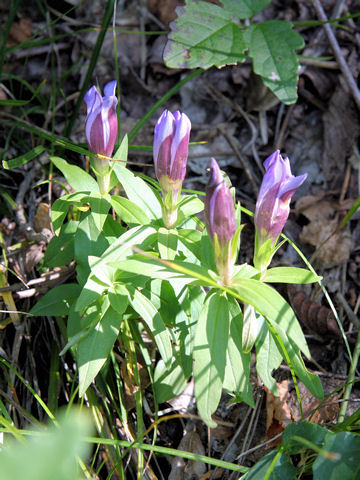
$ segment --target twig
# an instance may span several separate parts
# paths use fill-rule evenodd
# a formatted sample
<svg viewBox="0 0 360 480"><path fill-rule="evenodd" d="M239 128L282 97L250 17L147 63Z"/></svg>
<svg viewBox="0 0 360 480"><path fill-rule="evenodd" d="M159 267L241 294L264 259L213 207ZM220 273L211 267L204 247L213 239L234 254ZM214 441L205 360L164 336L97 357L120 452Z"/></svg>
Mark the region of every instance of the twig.
<svg viewBox="0 0 360 480"><path fill-rule="evenodd" d="M354 100L359 110L360 110L360 92L358 88L354 78L341 52L340 47L329 23L325 23L323 26L333 51L336 59L343 74L351 92ZM327 18L320 2L320 0L311 0L316 10L319 20L326 22L328 22L328 18Z"/></svg>
<svg viewBox="0 0 360 480"><path fill-rule="evenodd" d="M360 328L360 322L357 316L352 310L346 300L342 294L343 293L338 292L336 296L337 300L340 302L346 313L350 321L356 328Z"/></svg>
<svg viewBox="0 0 360 480"><path fill-rule="evenodd" d="M240 152L232 137L221 127L217 127L220 132L225 138L229 144L233 149L241 164L245 171L246 175L247 175L252 187L256 198L258 195L259 190L255 181L247 161L245 159Z"/></svg>
<svg viewBox="0 0 360 480"><path fill-rule="evenodd" d="M221 457L221 460L225 460L224 459L227 453L231 448L233 444L243 429L246 423L251 412L251 407L248 407L246 414L237 430L236 431ZM216 478L216 474L219 468L220 467L216 467L212 473L209 479L210 480L212 480Z"/></svg>
<svg viewBox="0 0 360 480"><path fill-rule="evenodd" d="M251 148L254 158L261 173L264 173L264 168L262 164L255 146L256 139L258 138L258 130L254 124L250 119L248 114L243 110L241 106L224 95L215 87L211 84L205 80L205 83L210 93L212 93L217 99L230 105L232 109L242 117L248 124L252 134L250 141L243 147L242 151L246 151L251 145Z"/></svg>

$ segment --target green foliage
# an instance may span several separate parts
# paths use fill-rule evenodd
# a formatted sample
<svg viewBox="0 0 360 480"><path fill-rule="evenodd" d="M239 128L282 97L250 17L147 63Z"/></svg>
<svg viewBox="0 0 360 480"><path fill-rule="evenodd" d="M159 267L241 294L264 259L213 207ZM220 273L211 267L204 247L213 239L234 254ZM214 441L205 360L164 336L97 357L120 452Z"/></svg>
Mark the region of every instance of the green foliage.
<svg viewBox="0 0 360 480"><path fill-rule="evenodd" d="M84 439L91 433L89 418L83 412L73 410L60 418L60 425L51 427L47 430L43 429L29 438L23 438L21 443L14 440L7 442L0 452L0 480L50 480L74 480L79 477L78 457L87 458L90 452L90 445L85 443Z"/></svg>
<svg viewBox="0 0 360 480"><path fill-rule="evenodd" d="M199 67L206 69L212 66L222 67L227 64L233 64L251 58L254 70L262 79L264 83L280 100L286 104L294 103L297 98L297 87L299 62L295 51L302 48L304 44L302 37L294 31L292 23L284 21L272 20L257 24L244 25L241 20L249 18L265 8L271 2L267 0L258 0L253 2L246 0L222 0L223 7L199 0L187 0L185 7L177 7L178 18L172 23L164 53L164 58L167 66L173 68L194 68Z"/></svg>
<svg viewBox="0 0 360 480"><path fill-rule="evenodd" d="M234 22L230 12L215 5L201 1L197 2L187 2L186 7L176 9L179 15L175 28L169 35L169 39L164 52L164 56L167 66L174 68L193 68L200 67L205 69L214 65L219 66L245 60L244 52L246 48L242 32Z"/></svg>
<svg viewBox="0 0 360 480"><path fill-rule="evenodd" d="M296 478L297 471L290 459L290 455L302 455L302 466L309 460L309 465L312 469L314 480L321 480L325 478L331 480L341 479L346 480L358 480L360 471L359 459L360 455L360 437L354 434L346 432L334 433L319 425L305 421L295 424L291 424L286 427L282 435L282 443L278 449L271 452L265 456L242 477L245 480L259 480L264 478L276 480L281 479L288 480ZM312 455L311 450L317 454L316 462L311 461Z"/></svg>
<svg viewBox="0 0 360 480"><path fill-rule="evenodd" d="M297 89L299 61L294 51L304 47L304 42L301 36L294 31L290 22L272 20L256 25L251 25L245 30L244 35L249 51L249 55L253 62L254 72L261 76L264 83L280 100L286 104L296 103L297 97Z"/></svg>

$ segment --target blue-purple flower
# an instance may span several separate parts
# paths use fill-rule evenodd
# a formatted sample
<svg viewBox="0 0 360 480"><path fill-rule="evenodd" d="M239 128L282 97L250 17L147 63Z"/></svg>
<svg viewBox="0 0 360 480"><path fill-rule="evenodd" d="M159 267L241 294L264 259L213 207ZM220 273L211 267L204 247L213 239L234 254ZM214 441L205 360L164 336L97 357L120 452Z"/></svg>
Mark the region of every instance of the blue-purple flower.
<svg viewBox="0 0 360 480"><path fill-rule="evenodd" d="M91 87L85 95L84 100L87 105L87 116L85 128L85 133L90 150L94 153L110 157L112 155L118 131L118 121L116 112L117 98L115 95L116 87L116 81L110 81L104 88L104 97L101 96L95 86Z"/></svg>
<svg viewBox="0 0 360 480"><path fill-rule="evenodd" d="M229 188L224 179L216 160L212 157L210 166L211 172L209 182L206 188L205 207L205 219L207 230L213 244L216 264L220 275L223 279L225 284L229 283L235 258L234 252L237 252L232 243L237 227L233 198Z"/></svg>
<svg viewBox="0 0 360 480"><path fill-rule="evenodd" d="M186 172L191 124L189 118L183 113L177 111L173 114L166 109L159 118L155 126L153 148L153 155L156 175L161 186L163 197L163 219L166 226L170 228L174 225L177 219L177 208L178 200L182 185Z"/></svg>
<svg viewBox="0 0 360 480"><path fill-rule="evenodd" d="M236 224L233 198L229 188L224 179L216 160L212 157L210 166L211 172L209 182L206 188L205 207L205 217L208 234L213 241L216 233L220 246L226 245L232 238L236 230Z"/></svg>
<svg viewBox="0 0 360 480"><path fill-rule="evenodd" d="M289 159L286 157L283 159L278 149L264 161L264 165L266 170L260 190L256 205L255 216L255 225L260 239L267 239L271 238L273 244L280 234L289 216L291 198L307 177L307 173L299 176L294 176L291 172Z"/></svg>
<svg viewBox="0 0 360 480"><path fill-rule="evenodd" d="M155 126L154 134L153 153L154 162L156 175L164 192L173 191L177 193L180 191L186 172L191 124L189 119L186 114L177 111L173 114L166 109L159 118Z"/></svg>

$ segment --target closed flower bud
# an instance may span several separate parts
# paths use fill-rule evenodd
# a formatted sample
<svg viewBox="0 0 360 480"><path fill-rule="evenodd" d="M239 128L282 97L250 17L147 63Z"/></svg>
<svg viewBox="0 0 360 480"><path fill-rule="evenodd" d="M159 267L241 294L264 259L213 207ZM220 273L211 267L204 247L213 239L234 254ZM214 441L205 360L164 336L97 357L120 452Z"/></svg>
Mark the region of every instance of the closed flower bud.
<svg viewBox="0 0 360 480"><path fill-rule="evenodd" d="M307 174L296 176L292 175L289 160L286 156L283 160L278 149L264 161L264 165L266 170L260 190L256 205L255 216L255 223L258 235L262 239L267 239L272 238L273 244L280 234L288 218L290 209L290 202L293 195L306 179Z"/></svg>
<svg viewBox="0 0 360 480"><path fill-rule="evenodd" d="M237 229L233 197L228 186L225 181L216 160L212 157L211 162L211 176L208 184L206 188L205 207L205 220L208 233L212 241L214 248L215 259L219 274L222 276L225 284L229 283L233 265L235 260L233 256L232 240Z"/></svg>
<svg viewBox="0 0 360 480"><path fill-rule="evenodd" d="M186 114L182 114L178 111L173 114L169 111L165 110L158 120L155 127L154 136L153 155L156 175L164 191L174 190L179 191L186 174L186 171L191 124Z"/></svg>
<svg viewBox="0 0 360 480"><path fill-rule="evenodd" d="M177 218L177 207L178 199L186 172L191 124L189 118L183 113L176 111L173 115L170 111L165 110L157 121L154 132L153 155L156 175L161 187L164 199L163 217L165 225L170 228L173 226Z"/></svg>
<svg viewBox="0 0 360 480"><path fill-rule="evenodd" d="M95 86L91 87L85 95L84 100L87 105L87 116L85 128L85 133L90 150L94 153L110 157L112 155L117 135L118 127L118 123L116 111L117 99L115 95L116 85L116 81L111 81L104 88L104 98L100 95Z"/></svg>

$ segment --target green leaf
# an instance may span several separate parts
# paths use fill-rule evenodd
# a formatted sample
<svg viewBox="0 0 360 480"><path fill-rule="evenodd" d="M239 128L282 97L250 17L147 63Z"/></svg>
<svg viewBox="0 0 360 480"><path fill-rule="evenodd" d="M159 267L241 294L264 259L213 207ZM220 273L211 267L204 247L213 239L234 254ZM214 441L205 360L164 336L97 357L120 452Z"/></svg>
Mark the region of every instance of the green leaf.
<svg viewBox="0 0 360 480"><path fill-rule="evenodd" d="M62 316L68 314L71 304L74 303L79 295L81 288L78 284L65 284L53 288L43 296L35 306L30 310L30 314L37 316Z"/></svg>
<svg viewBox="0 0 360 480"><path fill-rule="evenodd" d="M94 218L89 211L83 217L79 224L75 237L75 256L77 264L77 271L79 283L84 284L90 272L89 261L88 262L89 256L96 256L100 257L102 254L109 246L108 242L102 233L95 224Z"/></svg>
<svg viewBox="0 0 360 480"><path fill-rule="evenodd" d="M114 284L108 291L108 295L111 307L119 313L122 314L125 310L129 302L128 299L128 293L125 287L125 286L118 284Z"/></svg>
<svg viewBox="0 0 360 480"><path fill-rule="evenodd" d="M278 368L282 361L282 355L277 346L272 336L266 323L263 323L259 336L255 343L256 349L256 369L260 378L264 384L274 395L278 396L279 394L275 379L271 375L272 371Z"/></svg>
<svg viewBox="0 0 360 480"><path fill-rule="evenodd" d="M304 450L304 444L299 442L292 437L296 436L301 437L311 442L317 446L321 448L329 431L323 427L314 423L306 421L302 421L297 424L291 424L286 427L282 435L282 442L288 453L292 455L297 454Z"/></svg>
<svg viewBox="0 0 360 480"><path fill-rule="evenodd" d="M51 211L51 216L55 235L58 235L59 233L64 220L66 217L68 212L71 205L69 201L62 199L64 198L60 198L56 200L52 206Z"/></svg>
<svg viewBox="0 0 360 480"><path fill-rule="evenodd" d="M201 256L201 242L202 234L199 230L191 229L180 229L178 233L179 242L186 248L188 252L186 256L188 257L190 254L194 255L196 259L200 260Z"/></svg>
<svg viewBox="0 0 360 480"><path fill-rule="evenodd" d="M6 160L3 161L3 165L4 169L13 169L26 164L27 163L43 153L46 149L42 145L38 145L33 149L29 151L24 154L12 159L6 161Z"/></svg>
<svg viewBox="0 0 360 480"><path fill-rule="evenodd" d="M252 25L247 28L244 33L245 40L249 49L249 54L253 61L254 72L261 76L264 83L282 102L288 105L296 102L297 98L298 67L299 63L295 50L303 48L304 42L301 36L293 30L293 25L289 22L277 20L270 20L256 25Z"/></svg>
<svg viewBox="0 0 360 480"><path fill-rule="evenodd" d="M90 275L87 279L85 284L78 297L75 306L75 310L79 312L83 312L86 308L98 299L108 288L108 286L99 281L94 275Z"/></svg>
<svg viewBox="0 0 360 480"><path fill-rule="evenodd" d="M359 461L360 455L360 437L354 434L346 432L342 432L334 435L330 434L326 435L323 447L324 450L330 452L334 452L334 458L330 460L322 455L318 455L313 466L314 480L321 480L325 479L330 480L355 480L360 478L360 465Z"/></svg>
<svg viewBox="0 0 360 480"><path fill-rule="evenodd" d="M162 403L182 393L187 385L187 379L181 366L176 361L171 365L170 369L166 367L162 359L160 359L156 366L154 374L154 381L153 386L156 396L157 403Z"/></svg>
<svg viewBox="0 0 360 480"><path fill-rule="evenodd" d="M206 69L214 65L219 67L229 64L234 64L245 60L244 52L246 48L242 32L238 25L234 23L231 13L220 7L203 1L188 1L186 6L177 8L178 17L170 26L171 30L164 52L164 59L167 66L171 68L194 68L199 67Z"/></svg>
<svg viewBox="0 0 360 480"><path fill-rule="evenodd" d="M224 9L228 10L231 13L235 16L241 19L246 19L251 17L257 13L263 10L266 6L270 4L271 0L221 0L222 4L224 5Z"/></svg>
<svg viewBox="0 0 360 480"><path fill-rule="evenodd" d="M318 398L322 398L324 394L321 382L318 376L309 372L305 366L297 345L295 341L294 343L288 337L288 332L286 331L279 325L274 322L271 322L270 329L274 339L277 344L278 348L282 353L283 357L292 368L301 381L302 381L312 394Z"/></svg>
<svg viewBox="0 0 360 480"><path fill-rule="evenodd" d="M133 254L132 246L139 245L147 238L156 232L153 227L147 226L139 226L131 228L113 242L102 254L100 252L101 257L96 264L92 264L92 268L99 267L108 263L120 261L128 256Z"/></svg>
<svg viewBox="0 0 360 480"><path fill-rule="evenodd" d="M78 226L78 222L73 221L66 224L62 227L58 237L54 236L50 241L46 249L44 260L46 265L51 268L67 265L74 257L74 237Z"/></svg>
<svg viewBox="0 0 360 480"><path fill-rule="evenodd" d="M149 328L155 340L162 358L166 367L170 367L172 360L172 352L170 336L161 316L150 300L146 297L138 290L129 285L127 287L129 294L129 301L134 310L141 316Z"/></svg>
<svg viewBox="0 0 360 480"><path fill-rule="evenodd" d="M92 332L88 335L79 344L77 350L77 359L79 370L79 396L83 396L87 389L98 373L105 362L119 333L122 318L121 314L110 306L108 307ZM127 304L124 304L125 309Z"/></svg>
<svg viewBox="0 0 360 480"><path fill-rule="evenodd" d="M220 400L225 373L226 357L226 351L228 342L229 330L229 314L226 296L215 290L211 290L206 299L198 321L195 335L193 356L194 360L194 374L195 392L198 411L205 423L210 427L215 427L216 423L212 420L211 415L215 412Z"/></svg>
<svg viewBox="0 0 360 480"><path fill-rule="evenodd" d="M122 161L124 166L125 166L127 161L128 155L128 136L126 133L123 138L120 145L113 156L114 159Z"/></svg>
<svg viewBox="0 0 360 480"><path fill-rule="evenodd" d="M111 198L109 194L103 194L98 192L94 192L90 197L89 195L88 201L91 207L91 214L94 220L94 222L98 230L101 231L107 218L109 211L111 207L111 203L110 202Z"/></svg>
<svg viewBox="0 0 360 480"><path fill-rule="evenodd" d="M156 196L153 191L148 185L147 183L140 178L135 176L131 171L119 163L115 163L113 170L125 191L128 198L130 200L142 209L150 219L162 218L161 206Z"/></svg>
<svg viewBox="0 0 360 480"><path fill-rule="evenodd" d="M72 194L66 195L56 200L52 206L51 211L51 216L55 234L58 235L64 220L72 204L81 203L88 196L83 193L74 193Z"/></svg>
<svg viewBox="0 0 360 480"><path fill-rule="evenodd" d="M231 313L230 328L230 332L226 354L226 367L223 388L236 395L238 401L244 401L254 408L254 403L251 385L249 380L251 355L250 353L244 353L242 347L242 313L237 301L232 297L228 296L228 305Z"/></svg>
<svg viewBox="0 0 360 480"><path fill-rule="evenodd" d="M195 195L184 196L178 206L179 212L179 216L182 215L184 219L186 219L191 216L203 211L204 207L204 203Z"/></svg>
<svg viewBox="0 0 360 480"><path fill-rule="evenodd" d="M279 293L270 286L260 281L252 279L248 279L237 277L235 287L231 286L231 290L234 289L241 300L253 306L256 310L273 324L279 325L290 339L292 339L299 349L310 359L310 353L305 338L300 325L293 311L290 306Z"/></svg>
<svg viewBox="0 0 360 480"><path fill-rule="evenodd" d="M169 230L161 227L158 232L158 247L160 255L162 259L172 260L176 257L177 253L177 247L178 239L177 230L173 229Z"/></svg>
<svg viewBox="0 0 360 480"><path fill-rule="evenodd" d="M78 166L72 165L67 162L59 157L49 157L54 164L63 174L68 182L74 190L79 191L99 191L98 185L95 179Z"/></svg>
<svg viewBox="0 0 360 480"><path fill-rule="evenodd" d="M269 477L266 477L269 480L292 480L296 478L296 469L293 465L289 457L285 454L281 454L278 459ZM273 451L264 456L248 471L244 477L244 479L249 480L262 480L265 478L267 472L275 458L278 453L277 450L273 450Z"/></svg>
<svg viewBox="0 0 360 480"><path fill-rule="evenodd" d="M313 273L309 270L300 268L290 267L277 267L266 270L266 271L262 278L263 282L276 283L289 283L304 284L309 283L318 282L323 278Z"/></svg>
<svg viewBox="0 0 360 480"><path fill-rule="evenodd" d="M112 195L111 198L111 204L119 218L124 222L129 225L145 225L150 223L149 219L145 212L137 205L131 201L126 198Z"/></svg>
<svg viewBox="0 0 360 480"><path fill-rule="evenodd" d="M11 437L0 450L0 479L5 480L72 480L80 478L78 469L79 455L85 462L90 452L90 443L84 439L92 434L90 415L85 414L85 407L81 411L66 409L61 416L58 423L44 428L32 435L28 434L21 438L22 442L15 442Z"/></svg>

